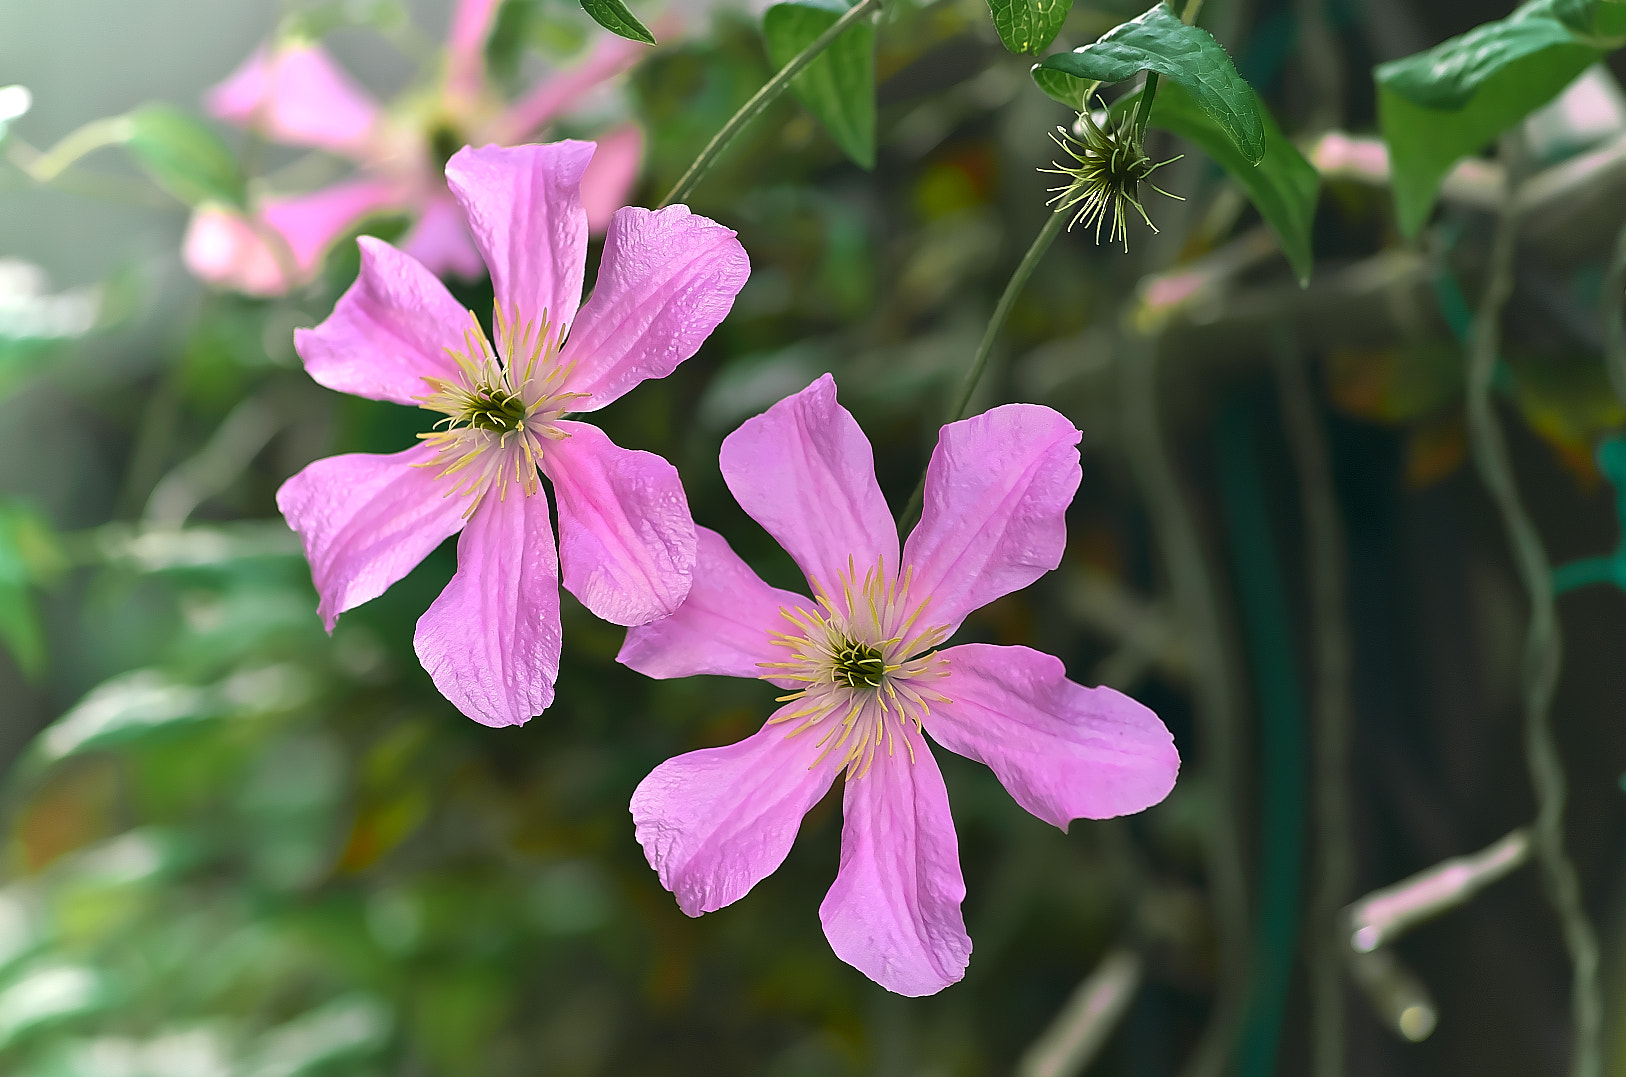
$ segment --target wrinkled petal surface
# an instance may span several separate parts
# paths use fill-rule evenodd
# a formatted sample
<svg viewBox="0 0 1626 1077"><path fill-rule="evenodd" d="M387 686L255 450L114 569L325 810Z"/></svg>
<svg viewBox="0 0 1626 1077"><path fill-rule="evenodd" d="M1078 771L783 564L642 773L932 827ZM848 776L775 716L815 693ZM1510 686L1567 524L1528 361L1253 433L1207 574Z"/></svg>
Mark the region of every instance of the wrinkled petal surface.
<svg viewBox="0 0 1626 1077"><path fill-rule="evenodd" d="M951 674L938 685L953 702L935 705L925 722L927 732L943 747L989 766L1017 802L1038 818L1064 829L1073 818L1101 819L1137 812L1163 800L1173 786L1181 764L1170 733L1153 711L1111 687L1086 688L1067 679L1061 660L1026 647L971 644L942 651Z"/></svg>
<svg viewBox="0 0 1626 1077"><path fill-rule="evenodd" d="M257 130L276 142L317 147L352 156L363 154L381 112L374 98L354 82L318 44L286 43L270 51L258 48L233 74L206 94L206 110L216 118Z"/></svg>
<svg viewBox="0 0 1626 1077"><path fill-rule="evenodd" d="M571 437L548 443L543 460L543 472L552 480L557 500L564 586L597 616L618 625L639 625L675 612L689 594L696 549L695 527L676 468L656 454L619 448L595 425L562 419L554 424Z"/></svg>
<svg viewBox="0 0 1626 1077"><path fill-rule="evenodd" d="M489 268L498 304L511 317L516 310L520 322L535 322L545 311L555 327L571 322L580 304L588 235L586 215L580 204L579 183L595 148L591 142L563 141L544 145L463 147L446 164L447 183L465 212L473 237Z"/></svg>
<svg viewBox="0 0 1626 1077"><path fill-rule="evenodd" d="M401 249L436 276L455 275L466 280L476 280L485 274L485 265L469 231L462 210L447 192L430 199L412 228L401 241Z"/></svg>
<svg viewBox="0 0 1626 1077"><path fill-rule="evenodd" d="M814 764L820 752L816 738L805 733L787 738L794 723L769 723L753 736L729 746L699 750L663 762L638 785L630 802L636 837L664 886L674 894L682 911L693 917L730 905L777 868L788 854L804 815L824 796L840 766L834 755Z"/></svg>
<svg viewBox="0 0 1626 1077"><path fill-rule="evenodd" d="M546 78L508 109L496 122L493 137L497 142L510 143L524 141L546 124L574 105L595 88L629 68L646 52L649 46L611 33L601 35L588 57L576 66Z"/></svg>
<svg viewBox="0 0 1626 1077"><path fill-rule="evenodd" d="M1080 482L1079 431L1060 413L1039 405L1009 404L943 427L928 468L922 517L905 546L904 564L913 567L912 595L933 598L925 616L929 622L957 626L969 612L1031 583L1060 564L1066 545L1065 512Z"/></svg>
<svg viewBox="0 0 1626 1077"><path fill-rule="evenodd" d="M939 770L923 738L909 725L904 736L913 751L913 761L901 742L890 756L880 752L867 775L846 781L841 859L837 878L821 904L820 915L828 941L836 955L888 990L907 996L931 995L962 978L972 949L960 909L965 890L946 790Z"/></svg>
<svg viewBox="0 0 1626 1077"><path fill-rule="evenodd" d="M781 544L807 575L830 594L839 594L838 573L848 572L850 560L859 578L879 560L895 571L899 549L893 519L875 479L871 445L850 413L837 403L835 380L827 373L803 391L783 399L761 415L749 419L723 441L720 457L722 475L738 503Z"/></svg>
<svg viewBox="0 0 1626 1077"><path fill-rule="evenodd" d="M754 678L765 672L758 663L784 661L785 649L773 646L769 632L788 627L779 610L812 605L807 598L767 585L729 546L720 534L697 526L697 552L692 585L685 603L671 616L630 630L616 660L647 676L661 679L706 674Z"/></svg>
<svg viewBox="0 0 1626 1077"><path fill-rule="evenodd" d="M318 611L330 632L339 614L377 596L410 571L442 541L462 528L468 503L464 497L444 497L447 486L436 482L432 468L420 466L434 459L434 449L421 445L393 455L349 454L317 460L286 481L277 493L277 505L292 529L301 535L320 601Z"/></svg>
<svg viewBox="0 0 1626 1077"><path fill-rule="evenodd" d="M312 378L326 387L359 396L410 405L430 391L424 377L456 378L457 369L446 348L464 350L463 332L471 325L469 312L455 301L442 283L417 262L380 240L360 237L361 262L359 276L339 300L329 318L313 329L300 329L295 334L296 348Z"/></svg>
<svg viewBox="0 0 1626 1077"><path fill-rule="evenodd" d="M567 386L572 391L593 394L576 408L587 412L605 406L645 379L665 377L695 352L727 314L749 275L749 261L734 232L679 205L655 211L630 206L616 212L607 232L601 266L594 292L579 314L560 361L577 364Z"/></svg>
<svg viewBox="0 0 1626 1077"><path fill-rule="evenodd" d="M627 205L632 189L638 178L644 150L644 135L636 124L628 123L609 131L598 139L597 149L582 178L581 196L590 231L595 234L603 234L610 224L616 211Z"/></svg>
<svg viewBox="0 0 1626 1077"><path fill-rule="evenodd" d="M495 489L484 498L459 539L457 573L418 621L414 643L417 655L439 690L467 716L489 726L518 725L543 712L553 699L561 648L557 561L546 499L540 489L528 498L512 483L501 498Z"/></svg>

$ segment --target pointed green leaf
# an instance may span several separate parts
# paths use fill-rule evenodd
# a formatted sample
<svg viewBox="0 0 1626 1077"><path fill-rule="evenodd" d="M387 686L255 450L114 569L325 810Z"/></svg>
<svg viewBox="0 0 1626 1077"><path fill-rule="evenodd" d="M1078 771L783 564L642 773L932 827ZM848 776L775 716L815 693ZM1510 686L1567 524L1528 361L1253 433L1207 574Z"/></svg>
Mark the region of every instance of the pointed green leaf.
<svg viewBox="0 0 1626 1077"><path fill-rule="evenodd" d="M1089 97L1100 84L1096 81L1079 78L1036 63L1030 72L1035 84L1052 99L1076 111L1083 111Z"/></svg>
<svg viewBox="0 0 1626 1077"><path fill-rule="evenodd" d="M1072 0L987 0L995 27L1004 46L1013 53L1038 53L1050 45L1066 20L1072 5Z"/></svg>
<svg viewBox="0 0 1626 1077"><path fill-rule="evenodd" d="M580 0L581 8L602 27L621 37L653 45L657 42L649 30L639 22L621 0Z"/></svg>
<svg viewBox="0 0 1626 1077"><path fill-rule="evenodd" d="M846 30L792 80L790 89L849 158L867 170L874 168L876 149L875 33L872 23L862 19ZM837 21L850 7L839 0L801 0L773 5L765 14L763 26L769 57L776 68L781 68Z"/></svg>
<svg viewBox="0 0 1626 1077"><path fill-rule="evenodd" d="M1258 109L1264 125L1265 154L1256 165L1249 162L1224 132L1178 83L1164 83L1154 99L1149 125L1169 132L1196 145L1224 169L1246 194L1276 236L1301 285L1307 284L1313 267L1312 227L1319 194L1320 174L1284 135L1261 102Z"/></svg>
<svg viewBox="0 0 1626 1077"><path fill-rule="evenodd" d="M1259 162L1265 154L1265 123L1256 94L1236 70L1227 53L1206 30L1184 24L1161 2L1137 18L1118 26L1090 45L1046 58L1038 67L1078 78L1106 83L1120 82L1148 70L1185 89L1193 101L1250 164Z"/></svg>
<svg viewBox="0 0 1626 1077"><path fill-rule="evenodd" d="M1389 148L1398 221L1403 235L1414 235L1428 218L1443 179L1459 159L1476 153L1546 103L1608 51L1626 42L1626 4L1588 0L1533 0L1502 20L1485 24L1424 52L1376 67L1380 125Z"/></svg>
<svg viewBox="0 0 1626 1077"><path fill-rule="evenodd" d="M208 200L242 206L245 200L245 179L231 150L209 126L193 115L166 104L156 103L140 107L125 116L125 147L157 184L191 206Z"/></svg>

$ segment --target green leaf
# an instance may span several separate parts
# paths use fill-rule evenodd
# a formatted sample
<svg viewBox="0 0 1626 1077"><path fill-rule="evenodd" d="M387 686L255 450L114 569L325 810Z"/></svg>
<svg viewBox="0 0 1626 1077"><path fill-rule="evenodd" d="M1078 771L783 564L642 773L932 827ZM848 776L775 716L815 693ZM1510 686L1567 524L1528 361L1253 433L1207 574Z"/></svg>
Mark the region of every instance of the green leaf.
<svg viewBox="0 0 1626 1077"><path fill-rule="evenodd" d="M1403 235L1414 235L1428 218L1443 179L1459 159L1477 152L1546 103L1608 51L1626 42L1626 4L1579 0L1533 0L1502 20L1482 25L1425 52L1377 66L1373 74L1377 82L1380 124L1389 149L1398 222ZM1576 25L1592 32L1577 32Z"/></svg>
<svg viewBox="0 0 1626 1077"><path fill-rule="evenodd" d="M1206 30L1184 24L1160 2L1137 18L1118 26L1090 45L1046 58L1038 67L1083 79L1109 83L1127 80L1141 71L1152 71L1185 89L1195 103L1250 163L1258 163L1265 154L1265 122L1256 94L1236 70L1227 53Z"/></svg>
<svg viewBox="0 0 1626 1077"><path fill-rule="evenodd" d="M1308 284L1313 264L1311 231L1319 194L1320 174L1284 135L1261 102L1258 107L1264 126L1264 155L1256 166L1243 156L1223 129L1176 83L1164 83L1154 99L1149 125L1169 132L1196 145L1222 167L1243 190L1276 236L1301 285Z"/></svg>
<svg viewBox="0 0 1626 1077"><path fill-rule="evenodd" d="M876 151L875 31L871 23L862 19L846 30L792 80L790 89L849 158L867 170L874 168ZM839 0L800 0L771 6L764 16L763 28L769 57L776 68L781 68L837 21L850 7Z"/></svg>
<svg viewBox="0 0 1626 1077"><path fill-rule="evenodd" d="M44 632L32 590L37 585L47 582L60 571L62 558L49 527L38 513L19 503L0 501L0 645L9 651L26 676L35 677L44 672L46 656Z"/></svg>
<svg viewBox="0 0 1626 1077"><path fill-rule="evenodd" d="M191 206L208 200L243 206L245 199L245 180L231 150L210 127L193 115L169 105L154 103L138 108L124 117L125 130L124 145L159 186Z"/></svg>
<svg viewBox="0 0 1626 1077"><path fill-rule="evenodd" d="M995 27L1004 46L1013 53L1038 53L1050 45L1063 25L1072 7L1072 0L987 0Z"/></svg>
<svg viewBox="0 0 1626 1077"><path fill-rule="evenodd" d="M657 43L654 37L631 13L621 0L580 0L581 8L600 26L622 37L652 45Z"/></svg>
<svg viewBox="0 0 1626 1077"><path fill-rule="evenodd" d="M1089 97L1099 85L1097 81L1084 79L1038 64L1032 68L1030 73L1036 85L1051 98L1075 111L1083 112Z"/></svg>

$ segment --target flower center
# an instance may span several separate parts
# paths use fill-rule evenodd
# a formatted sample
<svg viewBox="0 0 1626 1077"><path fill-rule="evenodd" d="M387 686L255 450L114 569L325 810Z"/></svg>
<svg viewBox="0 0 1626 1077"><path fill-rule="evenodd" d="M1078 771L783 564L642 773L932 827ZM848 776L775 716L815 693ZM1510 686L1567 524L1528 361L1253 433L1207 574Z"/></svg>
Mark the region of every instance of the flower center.
<svg viewBox="0 0 1626 1077"><path fill-rule="evenodd" d="M462 350L446 349L459 369L456 379L425 377L431 392L418 398L422 408L442 414L433 431L418 436L438 448L435 458L423 466L440 468L436 478L454 478L446 494L473 494L469 515L494 485L504 497L511 478L528 497L538 491L537 470L544 453L544 442L570 436L554 424L573 401L589 394L565 392L562 387L570 371L556 361L562 335L544 316L537 325L506 316L498 307L494 315L499 346L494 347L471 311Z"/></svg>
<svg viewBox="0 0 1626 1077"><path fill-rule="evenodd" d="M776 722L797 723L788 736L816 729L823 757L840 750L850 779L864 776L882 749L890 755L908 722L918 730L932 703L948 702L930 683L949 675L946 664L933 649L949 634L946 626L919 627L918 622L931 598L911 603L908 576L900 583L880 562L858 582L852 562L838 578L838 593L832 597L814 580L815 608L781 608L781 613L795 630L772 633L774 644L790 652L785 662L762 663L765 678L801 683L806 686L779 699L802 704L772 719ZM913 749L903 738L912 762Z"/></svg>
<svg viewBox="0 0 1626 1077"><path fill-rule="evenodd" d="M1132 128L1132 116L1116 122L1109 119L1104 126L1096 123L1088 100L1075 128L1080 138L1063 128L1058 128L1062 138L1051 137L1073 159L1073 163L1039 170L1063 176L1071 182L1053 189L1050 204L1060 203L1055 212L1075 212L1069 227L1082 222L1087 229L1093 225L1097 244L1102 224L1109 221L1109 243L1122 242L1127 253L1127 208L1132 208L1153 231L1157 231L1140 200L1138 187L1158 168L1170 162L1153 163L1144 152ZM1180 198L1149 184L1153 189L1169 197Z"/></svg>

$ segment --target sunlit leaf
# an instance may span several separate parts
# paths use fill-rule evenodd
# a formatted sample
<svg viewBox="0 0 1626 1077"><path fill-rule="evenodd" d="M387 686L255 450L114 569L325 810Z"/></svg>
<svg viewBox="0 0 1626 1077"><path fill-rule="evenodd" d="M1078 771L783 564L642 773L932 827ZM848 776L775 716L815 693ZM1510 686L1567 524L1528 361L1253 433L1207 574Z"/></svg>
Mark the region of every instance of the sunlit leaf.
<svg viewBox="0 0 1626 1077"><path fill-rule="evenodd" d="M157 184L187 204L192 205L211 200L241 206L245 199L245 180L234 155L216 133L198 117L169 105L154 103L137 108L125 117L129 129L124 144Z"/></svg>
<svg viewBox="0 0 1626 1077"><path fill-rule="evenodd" d="M1038 53L1050 45L1063 25L1072 7L1072 0L987 0L997 33L1007 50L1016 53Z"/></svg>
<svg viewBox="0 0 1626 1077"><path fill-rule="evenodd" d="M1429 216L1443 178L1457 161L1478 151L1543 105L1607 52L1626 43L1626 4L1551 0L1533 0L1502 20L1484 24L1426 51L1375 68L1381 129L1389 148L1398 221L1403 234L1415 234Z"/></svg>
<svg viewBox="0 0 1626 1077"><path fill-rule="evenodd" d="M846 155L865 169L874 168L876 148L875 34L872 23L862 20L848 28L792 80L791 90L826 129ZM801 0L773 5L764 16L764 33L770 58L776 68L781 68L820 35L830 28L849 8L839 0Z"/></svg>
<svg viewBox="0 0 1626 1077"><path fill-rule="evenodd" d="M1206 30L1183 23L1160 2L1140 16L1109 31L1095 42L1045 59L1038 67L1083 79L1106 83L1120 82L1148 70L1184 88L1199 109L1249 163L1258 163L1265 155L1266 127L1257 96L1236 70L1228 54Z"/></svg>
<svg viewBox="0 0 1626 1077"><path fill-rule="evenodd" d="M621 0L580 0L581 7L600 26L622 37L652 45L657 42L650 31L639 22Z"/></svg>

